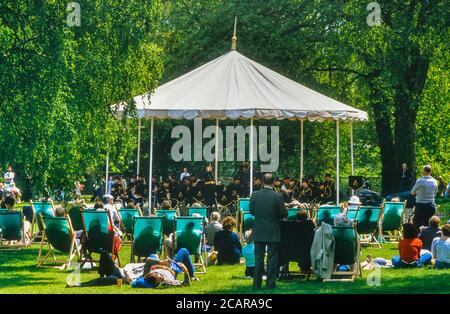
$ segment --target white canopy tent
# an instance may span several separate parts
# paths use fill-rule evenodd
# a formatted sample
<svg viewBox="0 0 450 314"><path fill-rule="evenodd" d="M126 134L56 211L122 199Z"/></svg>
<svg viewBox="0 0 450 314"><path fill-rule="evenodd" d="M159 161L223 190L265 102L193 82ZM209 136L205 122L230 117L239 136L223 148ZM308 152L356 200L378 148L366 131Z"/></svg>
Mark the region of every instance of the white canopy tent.
<svg viewBox="0 0 450 314"><path fill-rule="evenodd" d="M339 121L364 121L369 119L367 113L342 103L319 93L281 75L253 61L236 51L236 36L234 35L231 51L178 78L159 87L152 93L148 93L134 97L139 125L141 119L151 119L149 199L151 201L151 187L153 152L153 133L154 119L189 119L199 118L216 120L216 130L219 125L219 119L249 119L253 133L253 119L280 119L299 120L301 137L300 176L303 177L303 124L304 120L313 121L336 121L336 186L337 191L339 191ZM253 137L250 133L250 187L252 190L253 174ZM215 176L217 181L218 173L218 148L216 152ZM122 113L125 105L119 104L115 108L118 114ZM353 172L353 147L351 149L352 174ZM339 192L335 202L339 203ZM138 161L140 157L138 148ZM140 128L138 138L140 139Z"/></svg>

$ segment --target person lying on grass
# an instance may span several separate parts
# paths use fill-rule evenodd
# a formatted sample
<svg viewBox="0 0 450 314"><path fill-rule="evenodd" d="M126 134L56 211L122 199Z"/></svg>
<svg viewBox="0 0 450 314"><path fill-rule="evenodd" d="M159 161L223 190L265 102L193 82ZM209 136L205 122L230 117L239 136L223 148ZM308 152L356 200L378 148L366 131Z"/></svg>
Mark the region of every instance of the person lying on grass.
<svg viewBox="0 0 450 314"><path fill-rule="evenodd" d="M450 268L450 224L445 224L441 229L441 237L434 239L431 246L431 250L432 254L435 259L435 268L440 269L446 269Z"/></svg>
<svg viewBox="0 0 450 314"><path fill-rule="evenodd" d="M404 223L403 226L403 239L399 241L398 250L399 248L399 256L394 256L392 259L392 263L395 268L420 267L430 264L432 259L432 254L428 251L422 249L423 243L418 237L418 231L414 225L410 223Z"/></svg>
<svg viewBox="0 0 450 314"><path fill-rule="evenodd" d="M176 286L183 285L190 285L191 279L195 278L194 273L194 267L190 259L189 252L184 248L179 250L174 260L168 259L160 261L156 254L152 254L146 259L145 263L132 263L128 264L123 268L119 268L114 262L110 254L103 249L100 253L100 260L98 272L101 277L83 283L77 282L66 282L66 288L75 287L108 286L116 285L121 281L136 288L151 288L163 285L172 285ZM184 282L178 281L176 278L179 273L184 273Z"/></svg>

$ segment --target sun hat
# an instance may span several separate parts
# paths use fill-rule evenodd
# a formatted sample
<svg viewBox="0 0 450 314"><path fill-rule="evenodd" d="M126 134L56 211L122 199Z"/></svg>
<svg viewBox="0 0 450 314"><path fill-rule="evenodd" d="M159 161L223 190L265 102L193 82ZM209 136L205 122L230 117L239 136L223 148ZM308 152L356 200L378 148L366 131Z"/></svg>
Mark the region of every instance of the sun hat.
<svg viewBox="0 0 450 314"><path fill-rule="evenodd" d="M350 204L361 205L362 203L360 201L359 197L355 195L351 196L351 197L348 202Z"/></svg>

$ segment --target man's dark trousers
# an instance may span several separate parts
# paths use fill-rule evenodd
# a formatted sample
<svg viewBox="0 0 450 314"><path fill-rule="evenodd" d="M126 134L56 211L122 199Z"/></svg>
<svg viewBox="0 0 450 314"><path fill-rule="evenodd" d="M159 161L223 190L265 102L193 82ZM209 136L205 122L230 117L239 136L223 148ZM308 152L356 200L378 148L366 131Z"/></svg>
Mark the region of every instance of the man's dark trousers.
<svg viewBox="0 0 450 314"><path fill-rule="evenodd" d="M413 222L414 226L418 229L422 226L429 226L429 220L435 213L436 208L434 204L434 203L429 202L431 203L416 203L415 205Z"/></svg>
<svg viewBox="0 0 450 314"><path fill-rule="evenodd" d="M255 271L253 285L253 289L260 289L262 285L262 278L264 270L264 260L267 246L267 279L266 284L267 288L272 289L276 288L276 280L278 273L278 265L279 243L267 242L255 242Z"/></svg>

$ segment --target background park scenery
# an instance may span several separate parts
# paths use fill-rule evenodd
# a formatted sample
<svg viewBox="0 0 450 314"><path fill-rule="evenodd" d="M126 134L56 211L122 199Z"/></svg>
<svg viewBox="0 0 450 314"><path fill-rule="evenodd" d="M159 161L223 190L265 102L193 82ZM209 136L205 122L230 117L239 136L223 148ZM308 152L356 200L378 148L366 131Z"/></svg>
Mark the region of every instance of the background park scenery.
<svg viewBox="0 0 450 314"><path fill-rule="evenodd" d="M133 97L146 93L230 51L234 17L238 17L238 52L255 61L315 91L368 113L369 121L352 124L354 159L354 174L369 179L372 189L383 197L400 191L402 162L407 164L414 178L420 178L423 164L431 164L434 176L445 189L450 180L450 56L449 49L450 37L448 8L444 1L377 1L380 11L368 8L369 1L304 1L300 0L246 1L148 1L80 0L68 7L69 1L6 1L0 3L0 163L3 174L11 164L15 173L15 183L22 193L22 201L15 209L30 205L29 201L51 196L57 206L69 206L81 184L83 197L89 203L107 168L111 176L120 175L129 178L138 172L148 180L150 155L150 120L137 120ZM47 267L35 267L40 244L36 243L19 251L0 251L0 293L32 292L43 293L246 293L251 292L251 280L244 279L244 265L210 266L190 288L132 289L128 286L65 289L68 271ZM450 270L436 270L428 266L421 269L381 269L381 285L369 284L370 271L366 271L352 283L322 283L318 281L281 281L276 293L371 293L375 292L400 293L449 293ZM313 176L320 181L329 172L336 181L336 125L334 121L304 122L304 178ZM171 156L172 128L183 125L193 128L193 120L155 119L154 126L152 174L157 178L179 177L182 167L187 166L192 174L201 175L207 162L176 163ZM279 126L279 163L275 176L300 178L299 157L301 153L299 121L263 119L254 121L256 126ZM349 198L348 178L351 174L350 123L340 125L340 191L345 201ZM397 244L383 244L382 248L362 247L361 262L369 255L389 259L398 254ZM239 166L238 162L220 161L218 172L221 181L226 185L230 183ZM442 224L449 219L450 202L440 195L436 200ZM130 260L130 245L124 243L119 253L123 264ZM97 277L96 271L82 271L82 282ZM249 126L250 120L228 120L223 124ZM114 104L123 104L120 116L114 110ZM203 120L203 128L216 123L212 120Z"/></svg>

